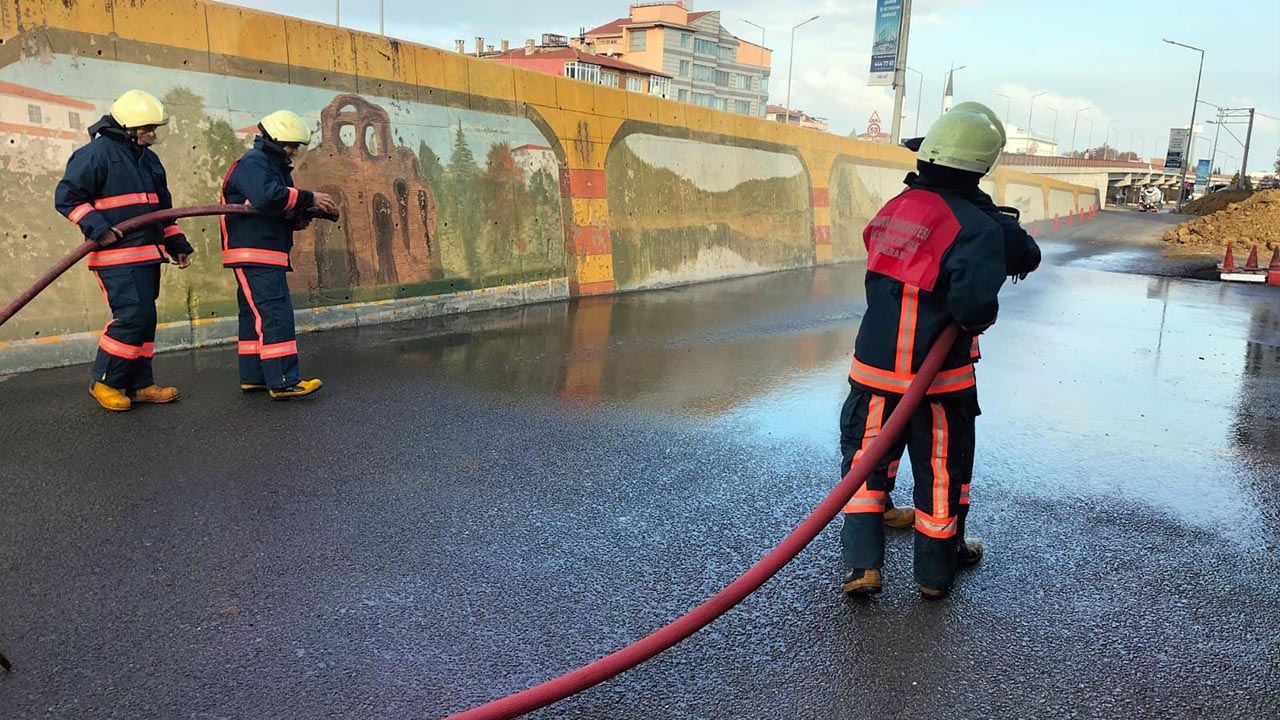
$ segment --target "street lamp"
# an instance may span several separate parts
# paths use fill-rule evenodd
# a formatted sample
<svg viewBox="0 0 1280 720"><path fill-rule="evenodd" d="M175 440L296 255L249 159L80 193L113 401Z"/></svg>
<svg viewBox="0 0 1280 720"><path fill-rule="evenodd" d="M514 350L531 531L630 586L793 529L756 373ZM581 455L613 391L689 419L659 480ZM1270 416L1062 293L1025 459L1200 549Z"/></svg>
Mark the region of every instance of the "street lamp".
<svg viewBox="0 0 1280 720"><path fill-rule="evenodd" d="M919 77L917 93L917 108L915 120L915 128L914 133L918 138L919 134L919 129L920 107L922 95L922 89L924 73L908 66L904 66L906 70L917 73L920 77Z"/></svg>
<svg viewBox="0 0 1280 720"><path fill-rule="evenodd" d="M1114 125L1116 125L1119 121L1115 119L1108 121L1106 137L1105 135L1104 144L1110 147L1114 152L1115 146L1110 143L1111 132ZM1118 145L1119 131L1117 128L1117 143Z"/></svg>
<svg viewBox="0 0 1280 720"><path fill-rule="evenodd" d="M1011 98L1009 95L1002 93L996 93L997 96L1004 97L1007 102L1006 107L1006 111L1004 121L1007 126L1010 112L1011 106Z"/></svg>
<svg viewBox="0 0 1280 720"><path fill-rule="evenodd" d="M1131 140L1130 145L1131 151L1135 146L1135 136L1139 134L1143 135L1145 145L1145 133L1143 129L1135 129L1131 134Z"/></svg>
<svg viewBox="0 0 1280 720"><path fill-rule="evenodd" d="M951 67L944 82L943 91L943 101L942 112L944 113L948 110L945 105L946 101L946 92L947 86L951 84L954 73L967 67L967 65L963 65L959 67Z"/></svg>
<svg viewBox="0 0 1280 720"><path fill-rule="evenodd" d="M1089 125L1089 132L1087 141L1086 152L1092 149L1092 133L1094 126L1094 124L1091 118L1085 118L1085 120Z"/></svg>
<svg viewBox="0 0 1280 720"><path fill-rule="evenodd" d="M787 95L787 104L785 122L789 125L790 116L792 111L790 102L791 98L792 74L794 55L794 43L795 31L800 27L819 18L819 15L815 15L807 20L794 26L791 33L791 44L789 49L788 72Z"/></svg>
<svg viewBox="0 0 1280 720"><path fill-rule="evenodd" d="M1041 91L1031 97L1029 106L1027 130L1028 134L1028 142L1030 142L1032 127L1032 115L1034 107L1034 103L1037 98L1047 93L1047 91Z"/></svg>
<svg viewBox="0 0 1280 720"><path fill-rule="evenodd" d="M1048 107L1047 110L1053 111L1054 115L1054 120L1053 129L1051 135L1052 140L1056 145L1056 129L1058 121L1058 116L1059 112L1057 108L1053 107Z"/></svg>
<svg viewBox="0 0 1280 720"><path fill-rule="evenodd" d="M746 23L761 30L761 39L759 57L759 62L761 69L760 89L756 92L757 98L757 109L759 117L763 117L765 108L762 98L763 86L763 71L764 65L763 58L763 54L765 47L765 28L749 20L741 19Z"/></svg>
<svg viewBox="0 0 1280 720"><path fill-rule="evenodd" d="M1163 42L1194 50L1200 53L1200 58L1190 123L1188 127L1188 141L1190 141L1190 136L1194 131L1196 110L1199 102L1198 94L1202 75L1204 56L1204 49L1180 43L1168 38L1162 38ZM1187 167L1187 158L1184 154L1181 165L1178 200L1176 208L1179 213L1182 209Z"/></svg>
<svg viewBox="0 0 1280 720"><path fill-rule="evenodd" d="M1076 110L1074 121L1073 119L1073 130L1071 146L1071 150L1075 151L1076 131L1081 111L1082 112L1086 112L1092 109L1091 106Z"/></svg>

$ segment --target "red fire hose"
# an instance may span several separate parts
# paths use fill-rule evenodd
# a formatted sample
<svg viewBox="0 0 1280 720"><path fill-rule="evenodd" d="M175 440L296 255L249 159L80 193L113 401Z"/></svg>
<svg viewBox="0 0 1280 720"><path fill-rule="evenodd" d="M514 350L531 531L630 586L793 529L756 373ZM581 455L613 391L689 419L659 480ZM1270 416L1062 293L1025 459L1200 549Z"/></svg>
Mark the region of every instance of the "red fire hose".
<svg viewBox="0 0 1280 720"><path fill-rule="evenodd" d="M644 638L589 665L515 694L449 717L444 720L508 720L549 705L600 683L665 651L716 619L762 585L791 560L831 521L867 478L886 453L892 441L901 434L959 335L959 327L953 324L947 327L934 344L914 380L878 436L859 460L809 517L767 555L720 592L675 621Z"/></svg>
<svg viewBox="0 0 1280 720"><path fill-rule="evenodd" d="M6 322L55 280L91 252L110 245L110 243L98 243L92 240L86 240L56 264L29 288L20 294L0 311L0 326ZM124 221L115 226L123 235L133 230L147 225L173 221L185 217L234 214L255 214L259 212L248 205L208 205L168 209L149 213Z"/></svg>

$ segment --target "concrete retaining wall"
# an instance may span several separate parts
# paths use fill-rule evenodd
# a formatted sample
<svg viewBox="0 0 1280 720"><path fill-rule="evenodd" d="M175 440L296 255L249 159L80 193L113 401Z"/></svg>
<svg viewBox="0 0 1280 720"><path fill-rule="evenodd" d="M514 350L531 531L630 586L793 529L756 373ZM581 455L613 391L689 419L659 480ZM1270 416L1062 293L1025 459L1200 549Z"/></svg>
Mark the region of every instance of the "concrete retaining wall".
<svg viewBox="0 0 1280 720"><path fill-rule="evenodd" d="M334 193L344 213L340 225L322 223L297 235L291 284L303 327L320 328L708 280L860 258L862 225L898 190L915 157L906 151L543 74L340 28L198 0L0 0L0 277L0 298L10 298L81 240L78 231L52 209L52 192L67 156L120 92L138 86L164 99L173 114L169 137L159 148L177 205L215 203L225 169L250 145L258 118L283 106L304 115L319 131L295 174L298 185ZM90 273L77 267L0 330L0 373L88 360L108 313ZM218 261L220 241L216 220L200 219L181 223L197 251L191 270L164 269L160 349L224 342L233 337L234 283ZM1009 196L1028 222L1051 217L1050 190L1065 198L1053 207L1086 207L1081 187L999 168L986 185L999 202Z"/></svg>

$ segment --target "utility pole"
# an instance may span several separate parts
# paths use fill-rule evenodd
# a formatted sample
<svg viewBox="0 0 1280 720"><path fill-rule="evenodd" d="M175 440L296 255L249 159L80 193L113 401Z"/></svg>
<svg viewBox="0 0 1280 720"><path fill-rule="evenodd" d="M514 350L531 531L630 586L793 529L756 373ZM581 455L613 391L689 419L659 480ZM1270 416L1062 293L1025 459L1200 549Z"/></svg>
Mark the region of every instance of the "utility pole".
<svg viewBox="0 0 1280 720"><path fill-rule="evenodd" d="M1218 110L1214 140L1211 151L1211 176L1213 169L1213 165L1216 161L1218 139L1220 135L1221 129L1224 119L1224 108L1219 107Z"/></svg>
<svg viewBox="0 0 1280 720"><path fill-rule="evenodd" d="M1245 185L1245 180L1247 169L1247 162L1250 146L1255 110L1255 108L1249 108L1249 119L1239 173L1239 181L1237 189L1243 189Z"/></svg>
<svg viewBox="0 0 1280 720"><path fill-rule="evenodd" d="M1179 182L1176 211L1181 213L1185 191L1185 185L1188 156L1191 142L1193 138L1195 119L1198 102L1198 95L1200 87L1205 53L1203 49L1177 42L1165 37L1163 41L1170 44L1194 50L1200 53L1196 85L1193 100L1193 108L1188 129L1188 145L1184 153Z"/></svg>
<svg viewBox="0 0 1280 720"><path fill-rule="evenodd" d="M905 92L907 54L910 23L911 0L903 0L901 10L898 47L896 56L894 77L895 97L891 130L891 144L896 146L900 141L900 129Z"/></svg>
<svg viewBox="0 0 1280 720"><path fill-rule="evenodd" d="M335 0L335 25L341 26L340 15L340 4L341 0Z"/></svg>

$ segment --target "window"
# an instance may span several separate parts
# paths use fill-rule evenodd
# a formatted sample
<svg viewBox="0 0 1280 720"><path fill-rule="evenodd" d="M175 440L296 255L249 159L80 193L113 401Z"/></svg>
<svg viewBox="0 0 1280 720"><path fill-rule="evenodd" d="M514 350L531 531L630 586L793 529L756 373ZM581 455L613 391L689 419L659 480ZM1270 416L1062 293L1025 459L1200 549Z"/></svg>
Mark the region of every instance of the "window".
<svg viewBox="0 0 1280 720"><path fill-rule="evenodd" d="M722 60L736 60L736 47L716 46L715 52L718 58Z"/></svg>
<svg viewBox="0 0 1280 720"><path fill-rule="evenodd" d="M729 87L742 90L751 90L753 84L752 77L748 75L737 74L733 74L730 79Z"/></svg>
<svg viewBox="0 0 1280 720"><path fill-rule="evenodd" d="M565 63L565 77L596 83L600 83L600 66L575 61Z"/></svg>
<svg viewBox="0 0 1280 720"><path fill-rule="evenodd" d="M615 73L606 73L602 72L600 75L600 84L606 86L615 88L619 88L619 75Z"/></svg>
<svg viewBox="0 0 1280 720"><path fill-rule="evenodd" d="M717 70L715 72L715 84L722 87L729 86L731 73L725 71Z"/></svg>
<svg viewBox="0 0 1280 720"><path fill-rule="evenodd" d="M689 90L685 89L678 90L677 98L679 102L689 102Z"/></svg>
<svg viewBox="0 0 1280 720"><path fill-rule="evenodd" d="M78 130L82 129L81 118L79 113L75 112L68 112L68 119L69 127L74 130Z"/></svg>
<svg viewBox="0 0 1280 720"><path fill-rule="evenodd" d="M630 35L629 51L634 52L642 52L646 50L647 40L647 30L631 30Z"/></svg>
<svg viewBox="0 0 1280 720"><path fill-rule="evenodd" d="M649 94L665 98L670 97L670 79L665 77L651 76L649 82Z"/></svg>
<svg viewBox="0 0 1280 720"><path fill-rule="evenodd" d="M691 67L691 63L686 60L680 60L679 63L679 70L678 74L682 77L688 77L690 73Z"/></svg>
<svg viewBox="0 0 1280 720"><path fill-rule="evenodd" d="M634 76L628 76L626 80L626 90L634 92L643 92L643 81L641 77L632 75Z"/></svg>
<svg viewBox="0 0 1280 720"><path fill-rule="evenodd" d="M680 32L679 35L679 43L681 48L687 48L690 46L692 37L690 33Z"/></svg>
<svg viewBox="0 0 1280 720"><path fill-rule="evenodd" d="M40 106L33 104L29 104L28 109L29 121L34 124L38 125L43 123L42 113Z"/></svg>
<svg viewBox="0 0 1280 720"><path fill-rule="evenodd" d="M713 98L711 107L714 109L723 111L727 109L727 102L725 98Z"/></svg>
<svg viewBox="0 0 1280 720"><path fill-rule="evenodd" d="M695 38L695 53L711 55L717 55L717 46L714 42L700 38Z"/></svg>
<svg viewBox="0 0 1280 720"><path fill-rule="evenodd" d="M734 112L740 114L747 115L751 115L751 105L750 101L744 100L734 100Z"/></svg>
<svg viewBox="0 0 1280 720"><path fill-rule="evenodd" d="M761 78L760 87L760 91L767 94L769 90L769 76L766 75Z"/></svg>
<svg viewBox="0 0 1280 720"><path fill-rule="evenodd" d="M702 65L694 63L693 68L693 78L696 81L711 82L715 79L716 72L713 66Z"/></svg>
<svg viewBox="0 0 1280 720"><path fill-rule="evenodd" d="M711 107L712 105L713 96L706 93L693 92L693 104L705 107Z"/></svg>

